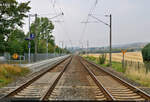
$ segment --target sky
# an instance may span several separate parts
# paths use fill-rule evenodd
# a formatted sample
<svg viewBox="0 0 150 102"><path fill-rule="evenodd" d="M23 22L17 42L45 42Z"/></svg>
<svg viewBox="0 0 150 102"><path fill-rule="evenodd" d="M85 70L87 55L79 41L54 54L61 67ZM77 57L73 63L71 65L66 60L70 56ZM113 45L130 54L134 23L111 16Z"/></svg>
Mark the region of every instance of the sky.
<svg viewBox="0 0 150 102"><path fill-rule="evenodd" d="M64 14L64 16L60 16L50 20L54 21L53 22L55 26L55 28L52 33L55 37L57 45L61 45L62 40L64 42L64 46L71 47L71 46L76 47L74 46L83 47L81 46L86 47L87 43L88 40L89 44L89 47L97 47L108 46L109 44L109 27L91 17L88 17L88 14L91 14L99 19L103 20L104 22L109 23L109 18L103 15L107 15L112 14L112 44L115 45L125 44L137 42L149 42L150 34L150 8L149 3L150 5L150 0L18 0L16 1L22 2L31 1L30 5L31 7L30 14L34 14L37 13L39 17L46 17L50 18L60 14L62 11ZM25 23L23 30L28 33L28 19L24 19ZM82 23L87 21L88 19L89 23ZM32 18L32 21L34 21L34 18Z"/></svg>

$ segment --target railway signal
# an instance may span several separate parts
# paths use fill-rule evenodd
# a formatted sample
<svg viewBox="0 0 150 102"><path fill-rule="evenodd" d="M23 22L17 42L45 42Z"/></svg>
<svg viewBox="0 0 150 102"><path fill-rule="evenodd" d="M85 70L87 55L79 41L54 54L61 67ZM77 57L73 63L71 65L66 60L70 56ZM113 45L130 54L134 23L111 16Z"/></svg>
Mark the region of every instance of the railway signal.
<svg viewBox="0 0 150 102"><path fill-rule="evenodd" d="M125 68L125 57L124 59L125 55L125 52L126 54L127 50L121 50L121 51L123 55L122 64L122 68Z"/></svg>
<svg viewBox="0 0 150 102"><path fill-rule="evenodd" d="M12 57L14 58L12 59L16 59L14 60L18 59L19 55L16 53L14 53Z"/></svg>

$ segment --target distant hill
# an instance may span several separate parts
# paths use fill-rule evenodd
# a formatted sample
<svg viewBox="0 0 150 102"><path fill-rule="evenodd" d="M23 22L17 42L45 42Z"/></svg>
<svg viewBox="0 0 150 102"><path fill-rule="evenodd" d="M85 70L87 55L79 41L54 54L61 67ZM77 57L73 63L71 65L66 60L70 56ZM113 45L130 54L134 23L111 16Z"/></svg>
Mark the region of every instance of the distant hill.
<svg viewBox="0 0 150 102"><path fill-rule="evenodd" d="M130 48L142 48L147 44L150 42L136 42L138 43L133 43L120 45L114 45L113 48L125 48L123 49Z"/></svg>
<svg viewBox="0 0 150 102"><path fill-rule="evenodd" d="M117 45L113 45L112 49L113 47L113 52L120 52L120 49L127 49L128 47L128 51L138 51L142 49L145 45L149 43L150 42L137 42L137 43L123 44ZM109 51L109 46L105 46L107 47L93 47L87 48L89 49L83 48L83 49L79 47L68 48L69 51L74 52L86 52L87 51L91 53L94 53L107 52Z"/></svg>

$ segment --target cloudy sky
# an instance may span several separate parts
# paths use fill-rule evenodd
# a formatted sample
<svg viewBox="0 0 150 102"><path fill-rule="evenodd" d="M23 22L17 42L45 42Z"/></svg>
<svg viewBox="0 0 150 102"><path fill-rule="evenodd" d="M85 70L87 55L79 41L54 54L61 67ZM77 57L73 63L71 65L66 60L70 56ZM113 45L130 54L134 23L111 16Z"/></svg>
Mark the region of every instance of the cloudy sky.
<svg viewBox="0 0 150 102"><path fill-rule="evenodd" d="M53 32L54 37L55 35L56 43L60 45L60 41L64 41L64 44L68 46L80 46L81 48L81 42L85 48L87 40L89 41L89 46L92 47L98 47L105 46L109 45L109 27L103 24L88 16L89 13L102 20L107 23L109 23L109 18L104 17L104 15L112 13L112 25L113 45L123 44L137 42L149 42L150 36L150 0L96 0L83 0L17 0L20 2L31 1L30 5L32 8L30 12L31 14L35 14L36 13L41 17L48 17L50 18L63 12L65 16L60 16L51 20L54 22L55 28ZM28 19L25 19L25 24L23 29L27 32L28 30ZM88 20L90 22L86 24L82 23ZM31 19L34 20L34 18Z"/></svg>

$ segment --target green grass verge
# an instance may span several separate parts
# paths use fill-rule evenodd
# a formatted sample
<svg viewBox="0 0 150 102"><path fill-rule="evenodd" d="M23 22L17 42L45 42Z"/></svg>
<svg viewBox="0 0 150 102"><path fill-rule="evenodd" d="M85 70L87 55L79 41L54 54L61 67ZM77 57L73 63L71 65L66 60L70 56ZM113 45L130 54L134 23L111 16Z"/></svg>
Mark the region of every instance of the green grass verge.
<svg viewBox="0 0 150 102"><path fill-rule="evenodd" d="M126 71L122 68L122 63L118 62L116 62L112 61L112 66L111 67L115 70L119 72L125 73L124 72ZM92 56L86 56L83 58L87 58L85 59L95 62L97 64L98 64L103 67L109 67L109 65L107 64L99 64L98 59ZM108 62L107 60L106 62Z"/></svg>

